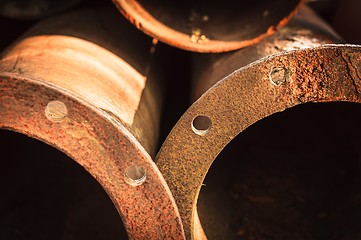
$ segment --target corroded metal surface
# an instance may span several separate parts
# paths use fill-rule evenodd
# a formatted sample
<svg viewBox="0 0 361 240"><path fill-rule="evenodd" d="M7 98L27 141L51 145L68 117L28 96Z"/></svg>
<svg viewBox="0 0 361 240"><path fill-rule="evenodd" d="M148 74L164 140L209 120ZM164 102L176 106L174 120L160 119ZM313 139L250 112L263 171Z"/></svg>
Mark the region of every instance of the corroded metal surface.
<svg viewBox="0 0 361 240"><path fill-rule="evenodd" d="M160 40L170 45L190 51L201 52L224 52L237 49L257 43L263 38L272 34L287 23L305 2L304 0L282 1L283 0L269 1L254 1L242 3L238 1L184 1L180 4L170 4L166 1L153 1L113 0L125 17L139 29L147 34Z"/></svg>
<svg viewBox="0 0 361 240"><path fill-rule="evenodd" d="M199 98L202 94L220 80L239 68L265 57L282 52L320 46L324 44L343 43L340 37L321 19L316 15L314 11L307 7L303 7L295 17L291 20L289 24L273 35L263 40L257 44L233 52L220 54L195 54L193 58L194 65L192 100L194 101Z"/></svg>
<svg viewBox="0 0 361 240"><path fill-rule="evenodd" d="M187 239L195 238L194 228L198 228L196 218L196 207L199 191L209 168L216 157L229 142L249 126L270 115L303 103L316 102L344 101L361 103L361 46L335 44L292 51L274 55L255 62L236 71L219 82L202 95L184 114L168 136L157 156L157 164L168 184L177 202L184 226Z"/></svg>
<svg viewBox="0 0 361 240"><path fill-rule="evenodd" d="M45 142L63 151L86 169L106 190L119 212L130 239L184 239L184 234L177 207L167 185L152 159L150 155L154 154L159 120L160 101L161 97L155 81L153 67L150 54L151 39L146 38L124 22L121 15L115 11L114 16L110 10L100 9L96 11L82 11L55 18L39 24L3 53L0 60L0 128L14 130Z"/></svg>
<svg viewBox="0 0 361 240"><path fill-rule="evenodd" d="M291 20L290 24L280 30L272 36L252 46L234 52L219 54L195 54L193 58L193 67L194 71L193 82L193 90L192 97L194 100L198 98L219 81L224 78L229 79L227 76L236 70L260 59L264 57L271 56L278 53L321 46L324 44L335 43L341 43L340 37L309 8L305 7ZM207 135L207 127L213 123L205 116L199 116L193 120L192 131L201 136ZM275 66L273 70L269 73L269 77L272 77L274 86L282 84L284 80L283 76L287 76L291 73L281 66ZM196 239L204 237L199 229L202 229L198 220L198 216L194 216L195 220L194 233ZM193 224L189 214L183 214L184 222ZM228 102L241 97L240 96L227 95ZM221 105L213 110L216 111L221 111ZM177 203L183 208L182 199ZM193 227L186 229L189 235ZM231 83L228 90L232 91ZM226 108L223 108L225 112L230 111ZM244 80L246 86L248 80ZM170 184L173 191L174 190L171 182ZM178 198L176 192L174 197ZM233 91L238 88L234 87ZM166 141L165 145L169 144ZM176 166L179 166L177 161Z"/></svg>

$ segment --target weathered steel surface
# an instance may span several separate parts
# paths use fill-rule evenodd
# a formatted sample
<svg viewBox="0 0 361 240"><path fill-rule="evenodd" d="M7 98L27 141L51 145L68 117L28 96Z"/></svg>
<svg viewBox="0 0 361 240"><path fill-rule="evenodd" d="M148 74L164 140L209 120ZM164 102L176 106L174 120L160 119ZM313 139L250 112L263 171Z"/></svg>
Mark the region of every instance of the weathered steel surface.
<svg viewBox="0 0 361 240"><path fill-rule="evenodd" d="M343 45L330 45L326 48L324 44L341 42L339 36L326 24L321 20L309 8L304 8L287 26L268 38L255 45L230 53L204 55L200 54L194 55L194 80L193 99L199 98L187 111L176 125L164 143L157 157L157 163L167 182L177 202L183 222L187 238L203 238L200 223L195 211L199 191L205 176L214 159L227 143L248 126L269 115L299 104L311 101L358 101L359 80L361 71L359 55L360 48Z"/></svg>
<svg viewBox="0 0 361 240"><path fill-rule="evenodd" d="M157 138L161 93L157 90L151 58L150 54L151 39L146 38L124 22L121 15L114 9L115 13L103 10L78 12L51 19L39 24L3 53L0 60L0 128L10 129L41 140L65 152L96 178L112 199L120 214L130 239L184 239L184 234L177 207L166 183L150 156L154 154Z"/></svg>
<svg viewBox="0 0 361 240"><path fill-rule="evenodd" d="M252 124L270 115L303 103L312 102L347 101L361 103L361 47L349 45L325 45L319 47L302 49L274 55L255 62L236 71L219 82L202 95L184 114L168 136L157 156L157 164L171 189L179 208L183 222L187 239L193 239L196 235L194 228L199 229L196 219L196 207L198 195L204 179L214 159L231 140Z"/></svg>
<svg viewBox="0 0 361 240"><path fill-rule="evenodd" d="M268 1L250 1L246 2L234 1L184 1L179 4L175 4L164 1L155 1L113 0L125 17L139 29L143 31L147 34L160 40L170 45L190 51L201 52L223 52L237 49L257 43L263 38L272 34L287 23L305 2L304 0L282 1L284 0Z"/></svg>
<svg viewBox="0 0 361 240"><path fill-rule="evenodd" d="M273 35L263 40L257 44L233 52L220 54L195 54L193 58L193 69L194 67L193 77L194 85L193 83L192 100L194 101L200 97L207 90L220 80L239 68L265 57L282 52L319 46L324 44L339 43L343 42L339 36L321 19L308 7L303 7L295 17L290 22L290 23Z"/></svg>

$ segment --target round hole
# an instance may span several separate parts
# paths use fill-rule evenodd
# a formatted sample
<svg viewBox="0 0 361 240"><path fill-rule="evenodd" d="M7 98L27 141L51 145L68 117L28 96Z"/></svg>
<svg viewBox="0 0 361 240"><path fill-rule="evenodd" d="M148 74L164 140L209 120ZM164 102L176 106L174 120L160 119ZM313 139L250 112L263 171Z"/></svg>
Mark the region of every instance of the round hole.
<svg viewBox="0 0 361 240"><path fill-rule="evenodd" d="M278 86L286 81L286 69L283 67L273 67L270 72L269 77L272 83L276 86Z"/></svg>
<svg viewBox="0 0 361 240"><path fill-rule="evenodd" d="M201 136L204 136L210 129L212 125L212 122L210 118L206 116L202 115L198 115L200 116L195 117L192 122L192 130L197 134Z"/></svg>
<svg viewBox="0 0 361 240"><path fill-rule="evenodd" d="M45 114L48 119L53 122L60 122L64 120L68 113L67 107L66 106L63 102L59 101L52 101L48 103L45 109Z"/></svg>
<svg viewBox="0 0 361 240"><path fill-rule="evenodd" d="M146 172L144 168L142 166L132 165L127 168L125 174L125 178L127 183L132 186L138 186L144 183L146 179Z"/></svg>

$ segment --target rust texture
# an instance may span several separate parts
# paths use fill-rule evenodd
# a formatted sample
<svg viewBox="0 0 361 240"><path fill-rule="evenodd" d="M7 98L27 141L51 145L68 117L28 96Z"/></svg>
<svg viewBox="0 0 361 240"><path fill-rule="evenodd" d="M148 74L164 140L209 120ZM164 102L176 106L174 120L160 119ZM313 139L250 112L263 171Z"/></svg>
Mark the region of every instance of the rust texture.
<svg viewBox="0 0 361 240"><path fill-rule="evenodd" d="M312 102L347 101L361 103L361 97L359 93L360 80L361 48L356 46L340 45L331 45L322 47L298 50L282 54L259 61L235 72L210 89L189 108L170 133L163 145L157 157L157 165L162 172L175 198L182 217L187 239L194 239L194 228L200 228L195 225L195 214L198 195L205 176L213 161L216 157L228 143L250 125L272 114L303 103ZM206 134L200 135L192 130L192 122L195 116L203 115L210 118L212 125ZM279 85L275 85L270 79L270 73L276 68L284 68L285 71L277 76L283 79Z"/></svg>
<svg viewBox="0 0 361 240"><path fill-rule="evenodd" d="M265 37L271 35L286 24L294 15L305 2L305 0L282 1L283 0L265 1L256 1L239 4L239 1L184 1L180 4L169 4L168 2L159 0L153 1L113 0L124 16L138 28L147 34L175 47L196 52L224 52L239 49L256 43Z"/></svg>
<svg viewBox="0 0 361 240"><path fill-rule="evenodd" d="M184 239L183 228L175 202L165 181L151 158L155 151L158 130L161 93L159 89L153 63L155 56L150 54L151 40L132 28L115 9L99 9L72 13L45 21L36 26L3 53L0 60L0 127L16 131L45 142L59 149L71 157L88 171L105 189L119 212L130 239Z"/></svg>
<svg viewBox="0 0 361 240"><path fill-rule="evenodd" d="M194 101L221 79L232 73L234 71L255 61L268 56L282 52L320 46L324 44L337 43L343 43L340 37L322 20L308 7L303 7L300 11L290 22L290 23L273 35L263 40L257 44L248 47L234 52L219 54L197 54L194 58L194 66L193 79L195 83L193 84L192 99Z"/></svg>
<svg viewBox="0 0 361 240"><path fill-rule="evenodd" d="M338 37L317 21L315 26L310 26L315 19L308 15L306 24L299 19L272 37L249 49L243 49L238 52L226 54L218 58L214 56L215 61L209 61L199 69L203 75L195 82L196 93L194 97L202 95L186 112L180 119L167 138L157 156L157 164L168 184L176 200L182 219L187 239L204 239L196 210L197 199L204 179L214 159L229 142L249 126L270 115L303 103L314 102L346 101L360 103L361 99L360 92L361 47L357 46L338 44L321 45L325 43L339 42ZM297 27L297 21L301 21L304 27ZM272 54L271 56L260 59L259 58Z"/></svg>

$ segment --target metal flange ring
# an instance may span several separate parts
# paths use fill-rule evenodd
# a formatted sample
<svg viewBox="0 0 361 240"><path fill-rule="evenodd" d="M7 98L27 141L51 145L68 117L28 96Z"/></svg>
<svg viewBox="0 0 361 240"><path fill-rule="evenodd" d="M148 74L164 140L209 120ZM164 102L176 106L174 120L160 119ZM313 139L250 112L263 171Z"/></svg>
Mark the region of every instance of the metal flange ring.
<svg viewBox="0 0 361 240"><path fill-rule="evenodd" d="M68 155L86 169L104 188L112 200L120 214L130 239L183 239L183 231L177 208L165 181L149 155L131 133L119 122L107 113L96 107L71 95L64 89L36 80L22 77L12 73L8 74L4 73L0 75L0 128L14 130L52 145Z"/></svg>
<svg viewBox="0 0 361 240"><path fill-rule="evenodd" d="M258 121L268 116L303 103L312 102L320 102L343 101L361 103L361 46L335 44L283 53L259 60L236 71L219 82L202 95L186 112L180 119L167 138L158 154L156 163L163 174L176 200L184 226L187 239L195 239L199 228L196 211L197 199L204 179L213 161L226 145L246 128Z"/></svg>
<svg viewBox="0 0 361 240"><path fill-rule="evenodd" d="M121 217L130 239L185 239L178 210L167 184L151 158L156 146L161 94L157 89L159 85L156 77L152 78L152 65L148 55L151 41L129 25L111 4L111 8L98 8L70 13L52 18L40 23L32 29L3 53L0 60L0 128L10 129L40 140L64 152L87 170L102 186L111 198Z"/></svg>

